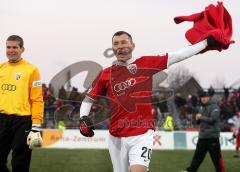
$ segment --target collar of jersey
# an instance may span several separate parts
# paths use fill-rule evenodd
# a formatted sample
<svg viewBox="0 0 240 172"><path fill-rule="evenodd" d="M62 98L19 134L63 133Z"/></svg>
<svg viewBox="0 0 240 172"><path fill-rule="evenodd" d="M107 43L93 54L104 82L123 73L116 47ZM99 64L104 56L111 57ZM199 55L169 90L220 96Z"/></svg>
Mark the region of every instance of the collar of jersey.
<svg viewBox="0 0 240 172"><path fill-rule="evenodd" d="M131 58L125 62L119 61L117 61L117 60L113 62L113 66L114 65L126 66L130 64L136 60L133 56L132 58Z"/></svg>
<svg viewBox="0 0 240 172"><path fill-rule="evenodd" d="M16 62L12 62L8 61L8 64L14 66L14 65L18 65L24 63L24 59L22 57L20 60Z"/></svg>

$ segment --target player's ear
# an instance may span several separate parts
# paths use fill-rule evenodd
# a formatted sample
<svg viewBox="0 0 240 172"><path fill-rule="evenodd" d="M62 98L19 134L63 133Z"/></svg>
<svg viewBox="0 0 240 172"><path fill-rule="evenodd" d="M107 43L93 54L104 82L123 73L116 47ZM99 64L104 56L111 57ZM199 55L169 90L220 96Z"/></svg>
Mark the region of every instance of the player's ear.
<svg viewBox="0 0 240 172"><path fill-rule="evenodd" d="M135 44L136 43L132 42L133 51L135 48Z"/></svg>
<svg viewBox="0 0 240 172"><path fill-rule="evenodd" d="M22 49L22 54L25 50L25 48L24 47L20 48Z"/></svg>

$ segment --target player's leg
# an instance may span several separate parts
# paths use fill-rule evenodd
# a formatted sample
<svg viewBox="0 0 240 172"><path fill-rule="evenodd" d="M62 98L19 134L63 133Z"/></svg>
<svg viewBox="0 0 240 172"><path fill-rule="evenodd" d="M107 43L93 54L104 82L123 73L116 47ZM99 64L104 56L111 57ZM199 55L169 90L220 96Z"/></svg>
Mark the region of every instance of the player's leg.
<svg viewBox="0 0 240 172"><path fill-rule="evenodd" d="M109 144L108 142L109 151L113 167L113 172L128 172L129 165L128 162L128 158L127 149L126 149L124 144L123 143L122 138L111 136L113 135L109 134Z"/></svg>
<svg viewBox="0 0 240 172"><path fill-rule="evenodd" d="M12 149L13 149L12 156L12 168L13 172L28 172L29 170L31 158L31 151L28 146L26 142L27 140L27 136L31 128L31 116L22 117L16 116L13 121L12 125L14 125L15 131L16 131L14 135Z"/></svg>
<svg viewBox="0 0 240 172"><path fill-rule="evenodd" d="M9 171L6 164L7 164L7 158L9 153L11 149L11 134L7 129L7 127L6 127L8 119L7 119L6 115L0 114L0 171L3 172L9 172Z"/></svg>
<svg viewBox="0 0 240 172"><path fill-rule="evenodd" d="M207 152L207 141L204 139L199 139L197 143L196 149L192 160L191 164L186 170L186 171L191 172L196 172L199 167L204 159Z"/></svg>
<svg viewBox="0 0 240 172"><path fill-rule="evenodd" d="M240 129L239 129L236 139L236 153L234 157L238 157L236 158L240 157L239 151L240 145Z"/></svg>
<svg viewBox="0 0 240 172"><path fill-rule="evenodd" d="M132 165L131 168L131 172L146 172L147 171L147 167L143 165Z"/></svg>
<svg viewBox="0 0 240 172"><path fill-rule="evenodd" d="M153 138L154 132L153 130L149 130L145 133L137 136L133 136L126 139L127 143L128 141L129 153L129 160L131 172L146 172L150 162L152 152L153 144Z"/></svg>
<svg viewBox="0 0 240 172"><path fill-rule="evenodd" d="M215 167L216 171L217 172L223 172L225 171L224 167L223 160L221 153L220 142L219 144L219 140L218 138L216 139L211 139L211 141L208 146L209 146L209 151L210 155Z"/></svg>

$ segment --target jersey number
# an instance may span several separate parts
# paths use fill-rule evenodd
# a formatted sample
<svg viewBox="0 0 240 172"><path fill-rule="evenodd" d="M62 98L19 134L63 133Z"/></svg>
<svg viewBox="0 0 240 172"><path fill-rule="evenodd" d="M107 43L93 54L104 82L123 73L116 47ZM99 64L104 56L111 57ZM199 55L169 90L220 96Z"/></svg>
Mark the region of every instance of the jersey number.
<svg viewBox="0 0 240 172"><path fill-rule="evenodd" d="M142 151L143 151L141 155L141 157L146 158L149 160L150 160L151 156L152 149L148 149L147 147L142 147Z"/></svg>

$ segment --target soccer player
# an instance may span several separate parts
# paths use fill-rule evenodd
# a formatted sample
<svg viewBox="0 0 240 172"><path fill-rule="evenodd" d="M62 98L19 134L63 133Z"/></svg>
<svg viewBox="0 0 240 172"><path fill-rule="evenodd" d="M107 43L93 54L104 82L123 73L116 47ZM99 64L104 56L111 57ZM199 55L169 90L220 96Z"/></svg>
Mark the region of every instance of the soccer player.
<svg viewBox="0 0 240 172"><path fill-rule="evenodd" d="M39 127L43 119L43 109L42 86L38 69L34 66L23 59L21 55L24 51L24 43L22 38L16 35L12 35L7 38L6 45L6 53L8 61L0 65L0 136L0 172L9 172L7 165L7 158L10 151L12 148L12 172L27 172L29 171L31 155L31 149L36 146L40 146L42 143Z"/></svg>
<svg viewBox="0 0 240 172"><path fill-rule="evenodd" d="M234 129L233 138L236 138L236 154L233 156L237 158L240 157L239 153L240 143L240 110L238 110L237 113L236 117L235 115L233 119L234 123Z"/></svg>
<svg viewBox="0 0 240 172"><path fill-rule="evenodd" d="M216 172L223 172L225 171L222 157L221 153L221 149L219 140L220 134L220 128L219 124L220 114L220 110L218 106L215 102L211 100L211 96L209 92L202 91L199 95L201 104L199 108L199 112L196 115L196 120L200 125L199 137L194 155L190 166L183 172L196 172L204 159L207 152L209 152L210 156L215 167Z"/></svg>
<svg viewBox="0 0 240 172"><path fill-rule="evenodd" d="M153 136L155 127L152 112L151 98L152 84L152 75L176 63L186 59L198 53L203 50L209 45L215 45L215 40L211 37L192 46L187 47L175 52L172 52L157 56L145 56L138 58L134 58L132 55L135 45L131 35L124 31L119 31L114 34L112 38L112 48L117 59L117 61L110 67L102 71L98 78L94 83L92 88L88 93L81 105L80 112L80 130L81 134L87 137L92 137L94 134L92 127L93 123L88 115L89 115L93 102L99 98L99 96L107 96L110 103L110 112L111 116L110 121L109 150L114 172L126 172L130 170L132 172L146 172L149 165L153 146Z"/></svg>

